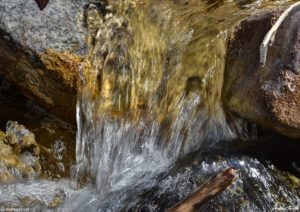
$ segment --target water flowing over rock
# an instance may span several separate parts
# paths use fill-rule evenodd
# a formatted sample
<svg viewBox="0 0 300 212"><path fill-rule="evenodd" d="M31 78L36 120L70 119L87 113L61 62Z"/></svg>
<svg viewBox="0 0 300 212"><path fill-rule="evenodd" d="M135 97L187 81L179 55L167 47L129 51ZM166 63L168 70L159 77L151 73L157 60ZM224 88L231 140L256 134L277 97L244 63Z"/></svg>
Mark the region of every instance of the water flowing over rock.
<svg viewBox="0 0 300 212"><path fill-rule="evenodd" d="M141 180L148 179L178 158L201 147L206 148L221 140L232 138L236 135L228 128L221 105L220 98L222 83L224 44L222 34L217 37L217 29L211 34L207 33L207 42L216 39L208 51L205 45L199 44L200 40L197 36L206 26L200 26L192 21L187 24L182 24L190 18L180 7L176 9L172 2L149 2L145 4L133 1L124 1L121 6L118 2L112 3L110 11L103 19L103 23L97 32L88 67L80 70L80 90L77 107L77 132L76 155L77 163L76 178L81 182L89 181L102 193L118 189ZM215 56L206 57L208 53ZM174 10L168 9L174 6ZM200 13L195 9L194 13ZM175 16L176 11L179 15Z"/></svg>
<svg viewBox="0 0 300 212"><path fill-rule="evenodd" d="M75 151L74 141L65 139L65 133L71 126L57 127L57 120L31 110L35 117L19 111L16 116L24 119L34 134L40 148L40 157L39 162L42 167L42 173L38 179L18 180L14 183L0 184L0 206L6 208L28 208L33 211L140 211L164 211L184 197L210 177L226 167L236 167L239 171L238 181L201 209L205 211L272 211L278 203L288 207L297 207L300 197L300 181L295 173L300 164L298 143L280 135L272 135L266 148L261 150L256 143L265 144L267 139L260 136L260 129L252 124L250 130L239 122L230 123L236 128L231 128L226 119L221 98L225 62L226 44L229 29L251 14L259 10L290 3L290 1L248 1L148 0L68 1L50 0L48 5L40 14L52 11L55 21L55 12L63 16L62 11L71 19L70 26L76 22L79 14L89 34L85 41L90 44L88 58L81 58L88 53L58 51L53 48L42 50L39 59L49 72L62 74L54 82L67 84L66 89L78 84L78 95L76 107L77 130ZM29 154L35 157L36 152L34 138L12 132L23 132L23 128L18 124L9 121L6 134L0 132L0 139L5 137L0 154ZM18 97L8 104L11 92L0 93L3 104L0 104L0 117L13 116L2 111L17 111L9 105L19 105ZM75 73L64 75L64 69L74 69L78 66L78 79L74 80ZM82 8L82 2L88 4L77 13L72 6ZM18 0L8 2L4 5L11 4L17 5ZM66 101L62 107L60 113L65 113ZM76 152L76 162L69 166ZM249 152L249 145L253 145L254 153ZM39 10L33 0L29 5L34 6ZM37 107L31 102L28 107ZM0 118L0 126L5 122ZM7 133L11 144L8 145ZM2 86L0 77L0 92ZM84 61L86 65L80 65Z"/></svg>
<svg viewBox="0 0 300 212"><path fill-rule="evenodd" d="M88 43L86 38L87 32L83 15L84 7L88 1L75 0L73 1L50 1L46 8L41 12L35 1L11 0L0 0L0 74L15 85L25 95L59 117L60 117L75 124L75 112L78 68L88 52Z"/></svg>
<svg viewBox="0 0 300 212"><path fill-rule="evenodd" d="M259 13L243 21L233 32L228 42L228 47L226 61L225 78L223 95L225 104L229 112L245 119L249 120L293 138L300 138L300 53L300 9L296 9L285 20L277 32L274 45L268 47L268 53L265 67L260 67L259 60L259 51L260 45L269 29L282 12L282 10L270 11Z"/></svg>

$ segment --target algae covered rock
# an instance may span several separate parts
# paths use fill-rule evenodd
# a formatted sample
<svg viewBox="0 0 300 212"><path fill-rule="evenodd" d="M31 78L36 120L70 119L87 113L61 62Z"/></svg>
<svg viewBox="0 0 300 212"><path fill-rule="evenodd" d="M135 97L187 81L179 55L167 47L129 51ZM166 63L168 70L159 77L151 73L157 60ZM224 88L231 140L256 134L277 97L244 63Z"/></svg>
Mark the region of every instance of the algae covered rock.
<svg viewBox="0 0 300 212"><path fill-rule="evenodd" d="M300 56L300 10L296 9L285 20L277 32L274 45L268 47L268 52L265 67L260 67L260 46L266 34L271 27L282 12L282 10L270 11L259 13L241 22L234 30L227 44L228 48L226 58L225 79L224 83L223 98L225 106L228 112L266 127L274 130L284 135L294 138L300 138Z"/></svg>
<svg viewBox="0 0 300 212"><path fill-rule="evenodd" d="M40 150L39 146L35 140L34 134L22 125L20 125L16 122L11 121L7 123L7 127L6 134L0 130L0 182L5 183L13 182L20 179L31 179L40 176L41 172L41 166L39 162L39 158Z"/></svg>
<svg viewBox="0 0 300 212"><path fill-rule="evenodd" d="M40 149L36 141L33 133L32 133L22 125L20 125L16 122L9 121L7 124L7 128L6 132L7 136L7 140L8 140L10 145L14 147L19 149L18 153L26 151L32 152L33 154L38 155L40 154Z"/></svg>
<svg viewBox="0 0 300 212"><path fill-rule="evenodd" d="M12 154L12 147L6 144L1 140L0 141L0 154L3 155L7 155Z"/></svg>

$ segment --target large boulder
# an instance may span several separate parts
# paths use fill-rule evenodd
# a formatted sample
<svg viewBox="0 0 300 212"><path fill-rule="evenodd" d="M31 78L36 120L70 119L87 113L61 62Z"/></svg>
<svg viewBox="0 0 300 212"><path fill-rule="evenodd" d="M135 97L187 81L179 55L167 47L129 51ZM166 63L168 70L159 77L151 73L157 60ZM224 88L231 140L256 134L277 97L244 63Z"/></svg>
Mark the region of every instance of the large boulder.
<svg viewBox="0 0 300 212"><path fill-rule="evenodd" d="M0 0L0 74L13 84L25 95L59 117L70 122L75 122L76 88L78 69L88 53L87 26L84 16L84 10L89 1L75 0L70 1L66 0L51 0L43 11L40 10L34 0L27 1L21 0Z"/></svg>
<svg viewBox="0 0 300 212"><path fill-rule="evenodd" d="M223 97L224 103L229 113L254 122L293 138L300 138L300 9L295 9L287 18L283 23L277 32L275 42L272 46L269 46L265 67L260 67L260 45L268 31L282 12L282 10L268 11L257 14L241 22L234 30L227 44L228 48L226 59L225 77L223 93Z"/></svg>

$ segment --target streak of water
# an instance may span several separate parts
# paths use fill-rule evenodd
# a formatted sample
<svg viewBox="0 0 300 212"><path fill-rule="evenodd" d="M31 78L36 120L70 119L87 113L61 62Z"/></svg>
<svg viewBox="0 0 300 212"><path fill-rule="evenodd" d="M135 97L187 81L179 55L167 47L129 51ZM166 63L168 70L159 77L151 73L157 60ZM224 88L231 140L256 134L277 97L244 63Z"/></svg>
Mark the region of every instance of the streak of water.
<svg viewBox="0 0 300 212"><path fill-rule="evenodd" d="M181 156L200 148L204 149L214 145L217 141L232 139L236 137L235 133L231 131L225 120L220 99L223 77L225 46L225 41L228 27L246 15L240 11L244 4L233 2L221 2L211 3L202 1L123 1L109 1L111 13L106 14L96 36L91 54L89 67L81 71L82 81L82 87L77 106L77 120L78 128L76 150L77 164L76 177L79 182L90 181L100 193L118 189L150 175L172 163ZM255 1L252 5L265 3L262 1Z"/></svg>
<svg viewBox="0 0 300 212"><path fill-rule="evenodd" d="M76 156L77 160L77 179L84 180L90 180L97 187L98 193L116 189L135 182L145 175L150 175L173 162L180 156L197 149L206 142L206 146L223 139L233 138L234 135L226 124L220 102L220 96L222 84L224 45L223 39L226 33L220 33L212 27L212 35L205 32L206 39L212 47L205 46L202 39L196 34L203 32L208 26L200 26L192 22L186 10L179 11L178 5L168 2L159 2L155 1L144 4L132 1L126 2L122 6L116 5L116 13L105 19L96 36L95 44L91 57L91 64L88 70L82 70L83 81L77 109L78 127ZM189 9L191 13L205 19L201 9L202 3ZM211 50L208 57L207 48Z"/></svg>

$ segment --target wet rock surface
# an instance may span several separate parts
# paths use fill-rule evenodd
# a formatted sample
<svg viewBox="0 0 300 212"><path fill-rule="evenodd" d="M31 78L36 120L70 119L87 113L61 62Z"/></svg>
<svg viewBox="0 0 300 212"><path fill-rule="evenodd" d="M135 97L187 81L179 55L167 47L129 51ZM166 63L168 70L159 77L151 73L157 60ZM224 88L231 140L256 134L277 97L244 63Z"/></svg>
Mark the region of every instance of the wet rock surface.
<svg viewBox="0 0 300 212"><path fill-rule="evenodd" d="M22 125L18 125L18 123L16 122L9 121L7 124L6 135L7 133L7 143L11 146L12 146L15 153L18 154L25 151L29 151L33 153L37 157L40 153L40 149L36 141L33 133L32 133Z"/></svg>
<svg viewBox="0 0 300 212"><path fill-rule="evenodd" d="M223 96L226 108L230 113L259 124L293 138L300 138L300 59L300 10L296 8L287 18L277 32L274 44L268 48L267 58L265 67L260 67L259 60L259 49L264 37L279 16L283 10L268 11L257 14L240 23L234 30L227 44L228 47L226 59L225 78Z"/></svg>
<svg viewBox="0 0 300 212"><path fill-rule="evenodd" d="M291 161L295 161L296 164L300 164L298 153L300 147L298 143L284 136L270 132L262 132L258 139L247 142L242 145L243 141L239 140L228 142L224 142L214 148L189 154L172 165L167 172L159 174L153 179L142 182L138 181L133 185L120 190L113 191L104 195L91 194L86 190L82 190L86 199L82 200L79 195L75 194L71 201L68 201L62 204L62 209L67 209L78 210L91 208L104 211L108 210L117 211L137 211L141 212L148 211L165 211L173 205L177 203L188 195L205 181L224 168L233 166L238 169L238 180L232 185L198 210L194 211L274 211L274 207L294 208L298 207L300 187L299 174L291 167ZM119 204L110 205L110 202L117 203L123 203ZM74 200L79 201L78 205L74 204Z"/></svg>
<svg viewBox="0 0 300 212"><path fill-rule="evenodd" d="M48 179L66 177L70 176L70 166L74 163L75 157L75 133L76 129L69 124L57 118L27 99L11 85L6 81L0 77L0 130L6 133L7 127L7 123L10 123L8 134L0 133L0 139L5 137L7 144L9 139L14 145L6 145L5 148L1 148L0 152L9 150L15 154L14 152L22 152L21 153L28 151L35 156L34 154L38 154L41 167L41 173L39 177ZM10 122L10 120L16 120L19 124L15 126L14 122ZM37 143L39 148L35 148ZM15 132L19 131L18 136Z"/></svg>
<svg viewBox="0 0 300 212"><path fill-rule="evenodd" d="M26 179L32 179L40 176L41 172L41 166L39 162L40 149L35 139L35 135L22 125L20 125L16 122L11 122L11 121L7 123L6 135L4 132L0 131L0 168L1 172L0 181L2 183L6 183L13 182L17 180Z"/></svg>
<svg viewBox="0 0 300 212"><path fill-rule="evenodd" d="M85 59L88 52L88 40L87 36L88 32L84 15L84 10L90 2L88 0L84 1L77 0L73 1L50 1L46 8L41 12L35 1L9 0L3 0L0 4L0 74L17 86L20 91L29 98L64 120L75 123L76 86L78 69L80 65Z"/></svg>
<svg viewBox="0 0 300 212"><path fill-rule="evenodd" d="M62 136L54 142L53 141L54 138L45 137L46 133L41 132L42 130L37 131L38 138L43 143L46 138L49 142L53 142L47 145L38 144L34 134L28 130L25 126L13 121L8 121L6 127L6 133L0 131L0 183L10 183L26 179L48 179L65 177L70 174L70 165L74 160L74 148L68 143L62 140ZM44 128L48 129L46 125L51 128L54 133L58 130L53 126L49 126L54 123L49 121L48 123L44 123ZM44 139L41 139L41 133L45 136Z"/></svg>

